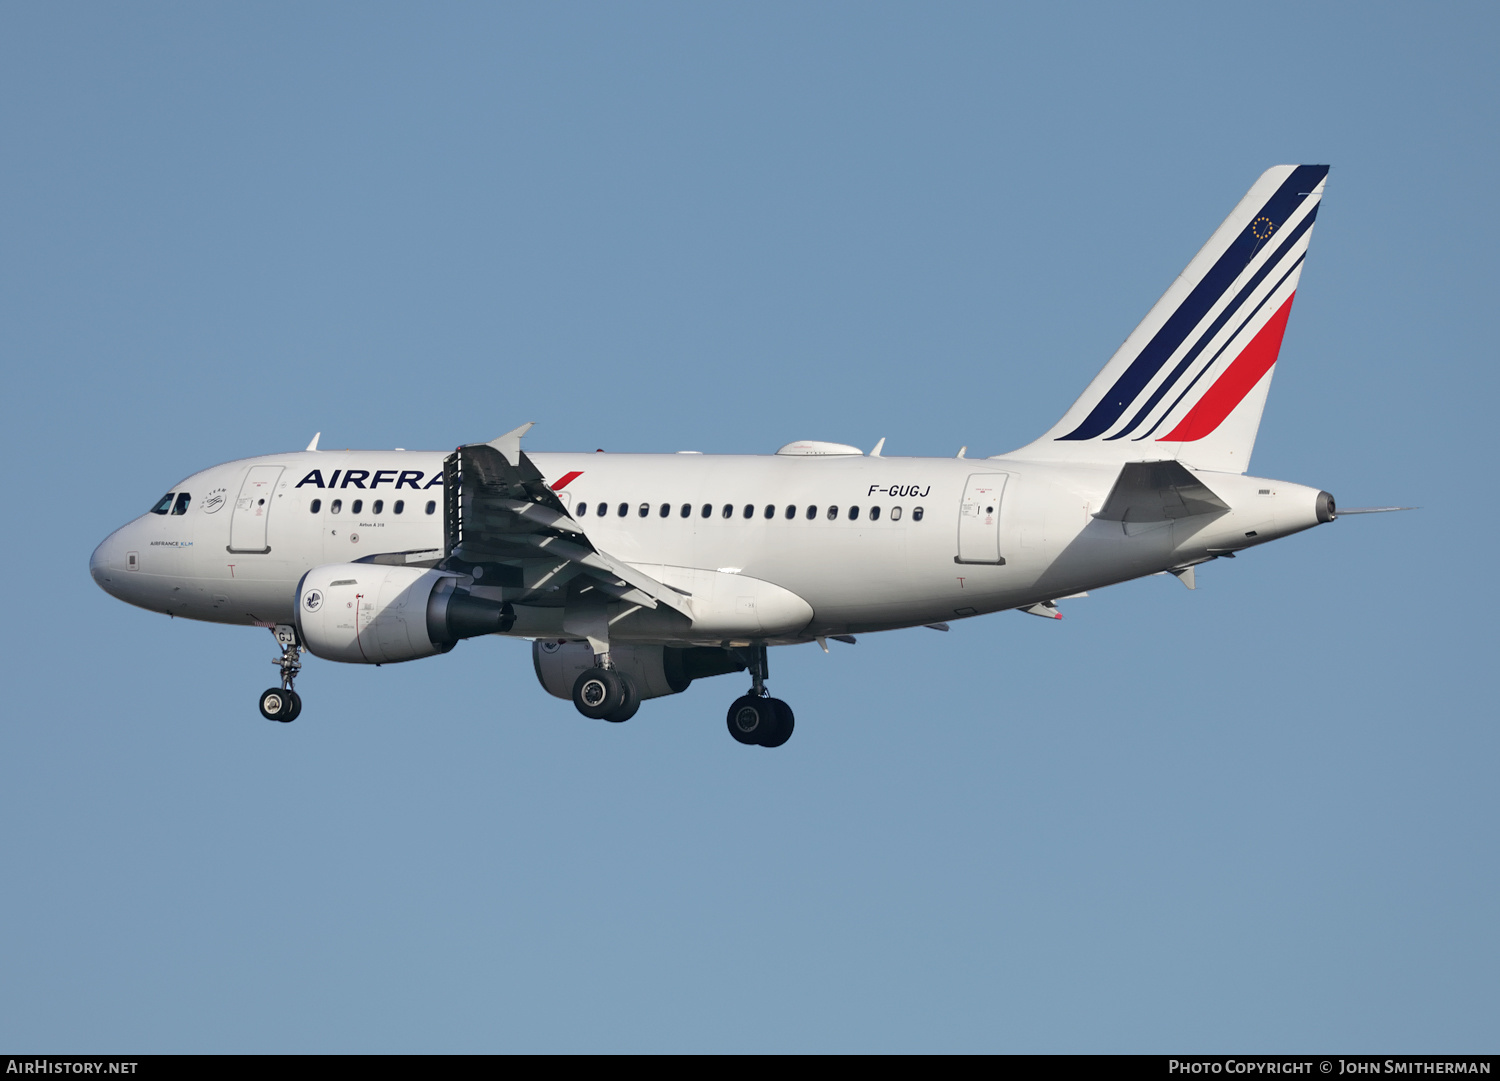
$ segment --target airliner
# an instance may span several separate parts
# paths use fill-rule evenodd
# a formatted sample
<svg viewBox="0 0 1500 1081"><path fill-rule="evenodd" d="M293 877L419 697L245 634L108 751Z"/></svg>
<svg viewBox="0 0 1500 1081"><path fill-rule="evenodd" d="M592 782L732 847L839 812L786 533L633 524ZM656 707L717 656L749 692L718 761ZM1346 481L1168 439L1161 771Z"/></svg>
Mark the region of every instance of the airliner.
<svg viewBox="0 0 1500 1081"><path fill-rule="evenodd" d="M99 545L89 561L92 578L110 595L144 609L183 618L269 628L280 645L280 682L259 697L263 717L289 723L302 712L295 683L305 652L329 661L381 665L448 653L463 639L497 634L531 640L535 674L544 689L595 720L628 721L644 700L682 692L696 679L748 671L751 687L728 707L727 730L742 745L780 747L794 732L794 711L767 691L768 649L902 628L948 629L950 622L1007 610L1061 619L1057 602L1145 575L1170 574L1194 589L1196 566L1336 519L1335 498L1321 489L1246 474L1329 167L1289 164L1265 171L1052 430L1014 452L981 459L901 457L825 441L797 441L765 455L528 453L520 445L530 423L490 441L444 451L320 451L316 435L306 450L228 462L190 476Z"/></svg>

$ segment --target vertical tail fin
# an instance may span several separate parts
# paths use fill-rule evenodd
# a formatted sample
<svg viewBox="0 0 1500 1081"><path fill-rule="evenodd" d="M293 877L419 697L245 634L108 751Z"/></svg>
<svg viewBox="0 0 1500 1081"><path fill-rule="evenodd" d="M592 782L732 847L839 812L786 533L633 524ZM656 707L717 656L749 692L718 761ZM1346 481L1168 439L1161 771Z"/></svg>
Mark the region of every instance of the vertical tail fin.
<svg viewBox="0 0 1500 1081"><path fill-rule="evenodd" d="M1060 421L1039 440L1014 453L1021 457L1089 461L1119 461L1176 458L1199 468L1240 473L1246 471L1328 171L1322 164L1272 167L1262 175Z"/></svg>

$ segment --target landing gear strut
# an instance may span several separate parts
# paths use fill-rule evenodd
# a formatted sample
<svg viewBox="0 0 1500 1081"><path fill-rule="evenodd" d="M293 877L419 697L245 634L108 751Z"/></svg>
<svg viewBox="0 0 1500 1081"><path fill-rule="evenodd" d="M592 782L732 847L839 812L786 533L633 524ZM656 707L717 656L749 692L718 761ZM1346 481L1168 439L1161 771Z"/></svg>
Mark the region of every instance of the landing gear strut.
<svg viewBox="0 0 1500 1081"><path fill-rule="evenodd" d="M740 744L779 747L791 737L795 724L794 712L784 701L769 696L763 683L768 676L767 649L763 643L738 652L745 658L752 677L752 687L749 693L735 700L729 708L726 720L729 733Z"/></svg>
<svg viewBox="0 0 1500 1081"><path fill-rule="evenodd" d="M281 686L265 690L260 697L259 704L260 711L266 719L286 723L296 720L303 706L300 697L293 688L294 681L301 668L300 654L302 649L294 628L286 625L279 625L273 630L282 652L280 658L274 661L281 669Z"/></svg>

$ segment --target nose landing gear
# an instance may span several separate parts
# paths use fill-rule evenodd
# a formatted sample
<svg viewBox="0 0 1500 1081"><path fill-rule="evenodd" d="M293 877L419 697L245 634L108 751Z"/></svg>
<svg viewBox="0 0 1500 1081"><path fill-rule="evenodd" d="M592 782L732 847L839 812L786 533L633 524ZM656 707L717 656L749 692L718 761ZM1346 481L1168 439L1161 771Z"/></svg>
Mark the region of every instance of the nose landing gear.
<svg viewBox="0 0 1500 1081"><path fill-rule="evenodd" d="M294 627L279 624L273 631L282 650L280 658L273 661L281 669L281 686L268 689L259 697L259 708L262 716L269 720L288 723L294 720L300 715L302 704L300 697L293 688L293 683L301 668L300 655L303 648L298 641Z"/></svg>
<svg viewBox="0 0 1500 1081"><path fill-rule="evenodd" d="M726 719L728 732L738 743L772 748L782 746L792 735L795 724L794 714L790 706L783 701L769 696L763 684L768 675L767 650L763 643L739 652L746 660L752 676L752 687L749 693L735 700L729 708Z"/></svg>

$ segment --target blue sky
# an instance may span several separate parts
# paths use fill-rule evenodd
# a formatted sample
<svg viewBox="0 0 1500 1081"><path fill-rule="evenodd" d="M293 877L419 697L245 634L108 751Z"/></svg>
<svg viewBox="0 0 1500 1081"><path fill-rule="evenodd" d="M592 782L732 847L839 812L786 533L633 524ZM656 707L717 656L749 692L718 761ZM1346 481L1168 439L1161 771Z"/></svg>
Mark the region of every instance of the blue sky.
<svg viewBox="0 0 1500 1081"><path fill-rule="evenodd" d="M29 1051L682 1050L1481 1051L1496 1047L1497 842L1492 542L1497 18L1488 5L533 5L11 5L0 12L0 319L12 611L2 630L7 699L0 751L0 1045ZM1284 161L1334 165L1251 471L1332 490L1343 504L1419 503L1418 513L1347 519L1201 571L1195 594L1155 577L1068 602L1061 624L1015 614L772 654L773 689L797 708L797 736L776 754L733 745L721 721L739 677L703 681L617 727L586 721L537 686L524 642L474 641L425 662L366 670L309 660L297 724L267 725L254 710L275 652L266 632L172 621L114 602L86 575L92 546L188 473L221 461L305 445L450 448L535 420L530 448L765 453L794 438L833 439L905 454L1001 453L1053 423L1264 167Z"/></svg>

